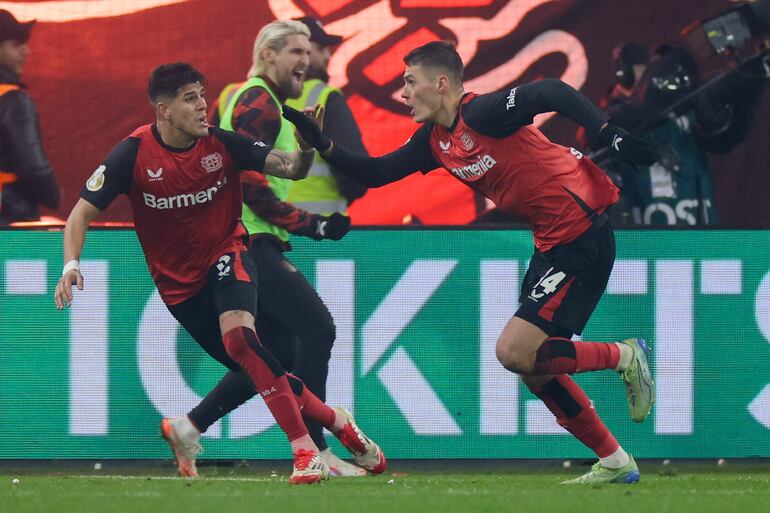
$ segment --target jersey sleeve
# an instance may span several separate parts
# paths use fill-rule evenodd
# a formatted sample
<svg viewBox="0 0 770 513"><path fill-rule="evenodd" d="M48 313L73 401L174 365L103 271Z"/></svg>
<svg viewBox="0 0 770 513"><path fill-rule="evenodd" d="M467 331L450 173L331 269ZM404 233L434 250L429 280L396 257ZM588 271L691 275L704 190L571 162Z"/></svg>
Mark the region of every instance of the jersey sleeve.
<svg viewBox="0 0 770 513"><path fill-rule="evenodd" d="M327 161L333 165L339 171L357 179L369 187L377 187L394 182L417 171L426 173L440 166L432 154L430 147L430 134L432 125L426 123L416 131L413 135L402 147L388 154L378 157L369 157L355 154L342 146L334 145Z"/></svg>
<svg viewBox="0 0 770 513"><path fill-rule="evenodd" d="M209 133L221 141L237 167L242 170L254 170L259 171L263 170L266 159L272 147L258 140L254 140L246 136L213 127L209 129Z"/></svg>
<svg viewBox="0 0 770 513"><path fill-rule="evenodd" d="M243 200L252 210L257 215L270 223L286 230L293 234L310 237L314 232L312 224L314 214L298 208L291 204L280 200L270 186L266 176L258 172L248 171L241 174L241 181L243 189Z"/></svg>
<svg viewBox="0 0 770 513"><path fill-rule="evenodd" d="M100 210L105 210L118 194L128 194L131 186L133 173L140 142L138 138L129 137L118 144L112 149L106 158L97 168L88 180L81 191L80 196Z"/></svg>
<svg viewBox="0 0 770 513"><path fill-rule="evenodd" d="M542 113L553 112L563 115L585 128L589 136L593 137L607 119L606 115L583 95L567 84L557 79L546 79L515 87L510 90L477 96L464 107L463 116L467 124L472 128L483 134L499 138L508 136L523 126L531 124L535 116Z"/></svg>
<svg viewBox="0 0 770 513"><path fill-rule="evenodd" d="M280 132L282 117L280 106L276 104L268 92L261 87L252 87L244 92L239 98L232 113L232 123L234 131L273 146Z"/></svg>

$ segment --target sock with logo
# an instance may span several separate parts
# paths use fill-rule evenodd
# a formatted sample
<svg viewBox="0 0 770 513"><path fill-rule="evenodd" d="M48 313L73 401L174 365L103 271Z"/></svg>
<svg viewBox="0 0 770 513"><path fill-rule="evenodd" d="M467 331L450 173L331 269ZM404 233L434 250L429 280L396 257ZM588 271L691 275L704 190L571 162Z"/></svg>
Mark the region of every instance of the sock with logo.
<svg viewBox="0 0 770 513"><path fill-rule="evenodd" d="M223 334L223 342L228 355L246 371L256 386L257 391L261 394L268 408L281 428L286 434L290 442L308 435L306 427L302 419L297 403L282 366L261 344L255 332L245 327L237 327Z"/></svg>
<svg viewBox="0 0 770 513"><path fill-rule="evenodd" d="M336 426L337 416L335 411L324 403L308 389L300 379L288 372L287 377L298 404L303 417L314 421L326 428L334 434L341 429L343 425Z"/></svg>
<svg viewBox="0 0 770 513"><path fill-rule="evenodd" d="M606 369L615 369L620 359L620 350L617 344L613 343L587 342L572 341L568 339L559 337L549 337L537 350L533 375L559 375Z"/></svg>
<svg viewBox="0 0 770 513"><path fill-rule="evenodd" d="M556 417L558 423L589 448L600 458L607 458L617 451L620 446L615 438L601 420L584 392L567 374L556 375L548 382L532 391L548 408Z"/></svg>
<svg viewBox="0 0 770 513"><path fill-rule="evenodd" d="M205 432L211 425L250 399L257 394L253 382L246 372L230 370L223 377L215 387L187 415L190 420L201 433Z"/></svg>

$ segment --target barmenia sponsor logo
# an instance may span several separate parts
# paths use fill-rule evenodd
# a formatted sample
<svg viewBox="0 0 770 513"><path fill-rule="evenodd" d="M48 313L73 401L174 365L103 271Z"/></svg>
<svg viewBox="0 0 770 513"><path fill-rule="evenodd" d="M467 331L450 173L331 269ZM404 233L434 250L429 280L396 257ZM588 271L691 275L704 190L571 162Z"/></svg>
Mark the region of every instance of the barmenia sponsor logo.
<svg viewBox="0 0 770 513"><path fill-rule="evenodd" d="M227 179L221 181L217 181L216 185L195 193L182 194L166 197L158 197L149 193L143 193L143 198L146 205L151 208L162 210L194 206L212 201L214 196L223 186L227 184Z"/></svg>
<svg viewBox="0 0 770 513"><path fill-rule="evenodd" d="M477 179L482 176L498 162L488 154L483 156L479 156L477 162L463 167L453 168L450 170L454 175L461 179L468 180Z"/></svg>

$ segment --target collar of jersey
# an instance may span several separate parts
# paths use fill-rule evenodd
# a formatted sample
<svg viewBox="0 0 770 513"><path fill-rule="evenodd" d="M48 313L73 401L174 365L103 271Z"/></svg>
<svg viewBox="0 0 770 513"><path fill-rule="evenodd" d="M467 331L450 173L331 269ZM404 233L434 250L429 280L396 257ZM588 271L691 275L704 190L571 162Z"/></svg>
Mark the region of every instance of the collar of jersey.
<svg viewBox="0 0 770 513"><path fill-rule="evenodd" d="M198 142L198 138L189 146L185 148L176 148L168 145L164 143L157 128L157 124L153 123L151 127L152 133L156 141L160 145L165 149L171 152L177 153L181 153L189 151L195 147Z"/></svg>
<svg viewBox="0 0 770 513"><path fill-rule="evenodd" d="M449 133L454 132L455 129L460 120L462 108L464 104L464 100L467 95L471 93L467 92L462 95L458 108L458 111L455 118L450 126L447 130Z"/></svg>

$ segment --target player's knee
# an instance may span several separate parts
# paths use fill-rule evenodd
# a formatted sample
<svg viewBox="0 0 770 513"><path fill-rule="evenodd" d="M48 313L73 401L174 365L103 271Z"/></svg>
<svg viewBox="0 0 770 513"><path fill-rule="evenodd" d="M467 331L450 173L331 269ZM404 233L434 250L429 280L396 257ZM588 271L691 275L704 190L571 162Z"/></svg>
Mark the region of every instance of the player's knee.
<svg viewBox="0 0 770 513"><path fill-rule="evenodd" d="M249 353L253 352L250 347L247 339L252 332L246 328L242 327L236 327L223 333L223 344L229 357L240 364L248 357ZM254 333L254 337L256 340L256 336Z"/></svg>
<svg viewBox="0 0 770 513"><path fill-rule="evenodd" d="M532 356L519 348L515 343L498 341L496 348L496 356L499 362L509 371L519 374L528 374L532 372L534 367L534 362Z"/></svg>
<svg viewBox="0 0 770 513"><path fill-rule="evenodd" d="M223 333L222 339L225 350L229 357L239 365L243 369L249 369L251 363L260 361L266 365L277 378L284 374L284 369L271 353L264 348L260 342L258 337L254 330L241 326Z"/></svg>

